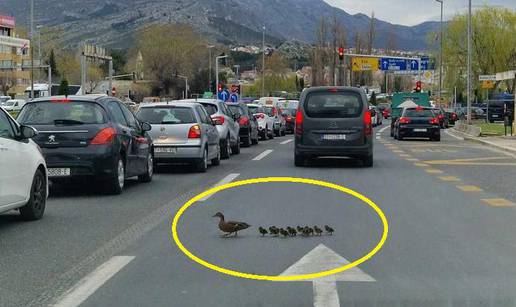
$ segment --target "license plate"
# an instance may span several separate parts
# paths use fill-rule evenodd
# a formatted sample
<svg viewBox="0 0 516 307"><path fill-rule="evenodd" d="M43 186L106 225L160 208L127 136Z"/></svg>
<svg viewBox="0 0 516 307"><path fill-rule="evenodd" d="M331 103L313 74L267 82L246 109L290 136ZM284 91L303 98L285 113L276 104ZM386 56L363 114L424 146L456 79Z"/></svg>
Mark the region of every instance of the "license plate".
<svg viewBox="0 0 516 307"><path fill-rule="evenodd" d="M498 117L498 115L492 115L492 117Z"/></svg>
<svg viewBox="0 0 516 307"><path fill-rule="evenodd" d="M157 153L176 153L177 151L177 149L172 147L155 147L154 150Z"/></svg>
<svg viewBox="0 0 516 307"><path fill-rule="evenodd" d="M71 170L70 172L70 168L49 168L48 171L48 177L61 177L70 176Z"/></svg>
<svg viewBox="0 0 516 307"><path fill-rule="evenodd" d="M323 136L322 134L322 139L325 140L344 140L346 139L346 135L344 134L324 134Z"/></svg>
<svg viewBox="0 0 516 307"><path fill-rule="evenodd" d="M413 129L414 132L427 132L427 129Z"/></svg>

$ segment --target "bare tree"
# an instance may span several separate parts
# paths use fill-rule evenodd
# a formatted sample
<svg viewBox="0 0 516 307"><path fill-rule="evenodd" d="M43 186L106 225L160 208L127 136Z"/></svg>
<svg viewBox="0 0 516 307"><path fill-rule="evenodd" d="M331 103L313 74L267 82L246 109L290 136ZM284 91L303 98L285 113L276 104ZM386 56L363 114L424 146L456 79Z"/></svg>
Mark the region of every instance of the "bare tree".
<svg viewBox="0 0 516 307"><path fill-rule="evenodd" d="M325 17L322 16L316 31L316 45L313 51L312 58L312 86L325 85L325 67L328 62L328 56L327 52L328 44L328 25Z"/></svg>

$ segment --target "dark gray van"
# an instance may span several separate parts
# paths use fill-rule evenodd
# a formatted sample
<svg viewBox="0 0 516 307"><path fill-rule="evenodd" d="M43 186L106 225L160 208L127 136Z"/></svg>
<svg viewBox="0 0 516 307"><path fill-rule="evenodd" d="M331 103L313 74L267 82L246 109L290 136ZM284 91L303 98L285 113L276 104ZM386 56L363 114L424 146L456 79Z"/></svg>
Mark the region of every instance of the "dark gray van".
<svg viewBox="0 0 516 307"><path fill-rule="evenodd" d="M303 91L296 116L295 135L295 166L303 166L308 159L324 156L342 156L361 159L365 167L371 167L373 163L373 134L371 117L365 92L361 89L350 87L313 87Z"/></svg>

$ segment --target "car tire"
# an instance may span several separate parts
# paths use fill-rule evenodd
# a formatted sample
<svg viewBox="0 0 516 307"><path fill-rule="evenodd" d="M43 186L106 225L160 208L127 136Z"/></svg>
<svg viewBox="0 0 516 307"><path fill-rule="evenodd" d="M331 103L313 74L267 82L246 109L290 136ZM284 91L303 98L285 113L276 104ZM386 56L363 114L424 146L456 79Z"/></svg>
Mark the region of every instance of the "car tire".
<svg viewBox="0 0 516 307"><path fill-rule="evenodd" d="M31 221L38 220L42 218L45 210L47 195L47 185L46 178L42 171L38 169L35 173L32 183L29 200L26 205L19 209L21 216L24 220Z"/></svg>
<svg viewBox="0 0 516 307"><path fill-rule="evenodd" d="M149 153L147 159L147 165L145 174L138 176L138 180L143 183L147 183L152 181L154 170L154 164L153 157L152 153Z"/></svg>
<svg viewBox="0 0 516 307"><path fill-rule="evenodd" d="M196 162L195 167L196 172L203 173L204 173L207 171L208 165L208 151L207 147L204 151L203 157L198 161Z"/></svg>
<svg viewBox="0 0 516 307"><path fill-rule="evenodd" d="M248 136L244 138L242 147L250 147L251 145L252 140L251 139L251 132L249 129Z"/></svg>
<svg viewBox="0 0 516 307"><path fill-rule="evenodd" d="M300 167L305 166L306 162L306 158L302 155L298 154L295 154L294 159L294 163L296 167Z"/></svg>
<svg viewBox="0 0 516 307"><path fill-rule="evenodd" d="M239 136L235 145L231 147L231 151L233 155L237 155L240 154L240 138Z"/></svg>
<svg viewBox="0 0 516 307"><path fill-rule="evenodd" d="M109 178L105 187L108 194L117 195L121 194L125 185L125 172L126 174L124 160L119 156L115 165L114 171L113 175Z"/></svg>
<svg viewBox="0 0 516 307"><path fill-rule="evenodd" d="M228 135L226 139L227 140L221 141L220 147L221 149L221 158L224 159L229 159L231 154L230 139Z"/></svg>
<svg viewBox="0 0 516 307"><path fill-rule="evenodd" d="M257 133L257 135L256 139L252 139L252 145L257 145L259 142L260 137Z"/></svg>
<svg viewBox="0 0 516 307"><path fill-rule="evenodd" d="M281 136L286 136L286 129L282 129L284 130L281 130Z"/></svg>
<svg viewBox="0 0 516 307"><path fill-rule="evenodd" d="M440 142L441 139L440 134L439 136L434 137L430 140L437 142Z"/></svg>
<svg viewBox="0 0 516 307"><path fill-rule="evenodd" d="M217 157L211 160L211 165L214 166L219 166L221 161L221 151L219 146L218 150Z"/></svg>
<svg viewBox="0 0 516 307"><path fill-rule="evenodd" d="M374 155L369 155L367 156L366 156L362 158L362 162L364 167L372 167L374 163L373 156Z"/></svg>
<svg viewBox="0 0 516 307"><path fill-rule="evenodd" d="M390 130L390 137L394 137L394 133L392 127Z"/></svg>

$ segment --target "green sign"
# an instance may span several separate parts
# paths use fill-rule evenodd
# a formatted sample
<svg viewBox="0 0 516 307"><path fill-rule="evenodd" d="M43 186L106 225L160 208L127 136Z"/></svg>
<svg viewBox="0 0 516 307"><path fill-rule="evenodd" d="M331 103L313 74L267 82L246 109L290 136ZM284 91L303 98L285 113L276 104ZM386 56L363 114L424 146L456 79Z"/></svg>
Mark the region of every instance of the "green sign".
<svg viewBox="0 0 516 307"><path fill-rule="evenodd" d="M211 92L204 92L203 97L201 98L208 99L212 99L213 97L213 93Z"/></svg>

